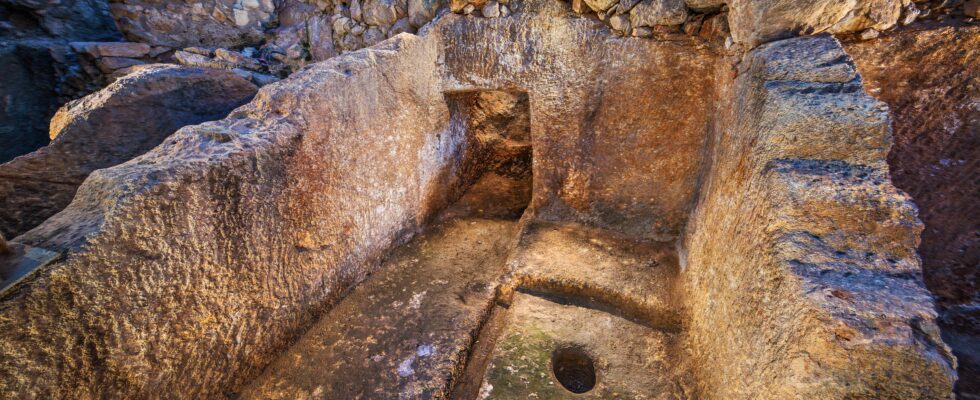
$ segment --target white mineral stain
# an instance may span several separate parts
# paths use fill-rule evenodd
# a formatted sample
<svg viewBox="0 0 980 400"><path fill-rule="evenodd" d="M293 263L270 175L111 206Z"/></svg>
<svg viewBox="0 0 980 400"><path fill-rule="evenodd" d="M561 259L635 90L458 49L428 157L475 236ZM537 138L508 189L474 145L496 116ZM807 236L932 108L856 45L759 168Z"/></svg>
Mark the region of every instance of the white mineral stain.
<svg viewBox="0 0 980 400"><path fill-rule="evenodd" d="M434 346L430 345L420 345L417 349L415 354L413 354L401 362L397 370L399 376L406 377L414 374L414 370L412 367L416 357L427 357L433 354L435 350Z"/></svg>
<svg viewBox="0 0 980 400"><path fill-rule="evenodd" d="M418 348L416 354L421 357L425 357L430 355L434 353L434 346L428 345L423 345L419 347Z"/></svg>
<svg viewBox="0 0 980 400"><path fill-rule="evenodd" d="M416 309L420 308L421 304L422 298L426 295L427 291L425 291L418 293L414 293L412 298L409 303L409 307L415 309Z"/></svg>
<svg viewBox="0 0 980 400"><path fill-rule="evenodd" d="M397 371L400 377L406 377L412 375L414 372L412 365L414 361L416 356L412 355L400 363Z"/></svg>

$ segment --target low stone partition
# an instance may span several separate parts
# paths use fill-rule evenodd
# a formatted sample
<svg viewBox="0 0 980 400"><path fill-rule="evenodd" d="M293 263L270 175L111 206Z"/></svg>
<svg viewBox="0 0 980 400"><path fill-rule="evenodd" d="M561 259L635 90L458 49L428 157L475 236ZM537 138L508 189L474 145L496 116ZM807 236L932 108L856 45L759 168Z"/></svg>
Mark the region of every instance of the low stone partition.
<svg viewBox="0 0 980 400"><path fill-rule="evenodd" d="M257 91L257 87L230 71L159 64L142 67L117 81L103 90L65 105L53 117L49 134L52 140L49 145L0 165L0 235L10 238L20 235L66 207L72 200L77 189L92 171L117 165L152 149L181 127L223 118L235 108L249 101Z"/></svg>
<svg viewBox="0 0 980 400"><path fill-rule="evenodd" d="M932 298L924 286L916 247L922 227L910 198L891 185L885 158L891 142L888 108L863 92L859 75L834 38L822 36L786 40L765 45L747 54L739 67L737 80L719 90L728 103L722 105L711 147L711 163L683 242L685 279L690 345L700 370L698 379L707 398L741 399L948 398L955 376L954 359L940 338Z"/></svg>

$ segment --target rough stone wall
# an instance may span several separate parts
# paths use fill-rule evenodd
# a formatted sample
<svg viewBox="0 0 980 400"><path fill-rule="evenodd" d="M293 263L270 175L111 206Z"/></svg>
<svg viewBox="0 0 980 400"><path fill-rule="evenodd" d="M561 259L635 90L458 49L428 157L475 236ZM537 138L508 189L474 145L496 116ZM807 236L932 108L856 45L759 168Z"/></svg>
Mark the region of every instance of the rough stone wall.
<svg viewBox="0 0 980 400"><path fill-rule="evenodd" d="M954 378L953 358L939 336L932 299L923 284L916 248L921 227L912 201L890 184L885 158L891 141L887 108L864 93L855 69L835 40L824 36L785 40L762 46L747 55L738 67L738 79L720 91L725 99L713 136L711 164L683 243L690 346L701 369L698 377L708 398L738 399L948 398Z"/></svg>
<svg viewBox="0 0 980 400"><path fill-rule="evenodd" d="M69 207L15 241L68 253L64 259L29 277L3 299L0 316L0 393L40 397L139 397L156 392L185 398L216 396L252 377L323 309L372 269L372 260L413 232L455 193L452 169L459 164L460 138L451 137L444 91L487 87L529 91L535 182L543 190L538 201L560 211L554 204L569 201L581 206L583 218L598 221L595 212L634 201L611 192L592 197L587 186L614 187L619 182L663 189L664 197L645 197L636 204L665 204L644 217L664 216L658 232L675 230L691 200L707 120L706 113L667 113L681 100L695 110L708 108L711 84L700 79L676 82L673 78L712 68L711 52L690 45L635 39L612 39L596 29L598 22L547 13L489 26L470 18L449 16L424 39L406 35L379 47L332 59L263 89L254 101L223 121L182 129L156 149L132 161L91 174ZM633 171L615 161L620 155L652 161L679 174L665 182L657 166ZM506 38L495 51L481 34L442 35L482 28ZM582 179L595 160L603 160L601 173ZM623 62L597 68L613 54L623 56ZM472 58L494 61L499 54L505 70ZM576 177L565 177L562 166L574 166ZM632 228L649 235L645 221ZM555 63L563 54L573 55L566 64ZM481 52L466 56L458 47ZM362 96L348 96L354 86ZM453 54L438 54L440 46Z"/></svg>
<svg viewBox="0 0 980 400"><path fill-rule="evenodd" d="M959 367L958 395L967 399L980 397L980 268L980 206L980 101L979 69L980 28L975 25L934 27L925 25L886 36L876 41L854 42L844 45L865 79L866 90L889 105L894 114L895 144L888 157L895 185L911 195L920 209L920 215L925 225L919 250L926 284L935 295L943 317L941 321L944 337L958 357Z"/></svg>
<svg viewBox="0 0 980 400"><path fill-rule="evenodd" d="M444 70L447 91L486 88L513 89L529 93L533 155L534 196L530 210L539 218L550 220L576 220L648 238L672 239L677 236L688 215L694 194L713 103L714 67L717 57L710 47L694 39L670 42L612 36L600 21L570 16L566 2L525 2L526 11L509 18L486 19L447 14L427 33L438 36L446 52ZM498 39L485 40L489 34Z"/></svg>
<svg viewBox="0 0 980 400"><path fill-rule="evenodd" d="M16 241L68 252L65 259L34 275L4 297L0 317L0 397L53 398L151 397L163 394L177 398L217 397L255 374L333 300L371 271L371 260L417 229L429 210L423 200L432 197L430 190L452 196L453 190L438 186L439 170L453 160L452 139L440 134L447 123L447 112L433 67L436 49L416 37L404 36L377 48L330 60L293 76L291 80L264 88L254 101L222 121L182 129L152 152L116 167L94 172L79 190L74 202L64 211ZM347 96L349 87L361 88L363 96Z"/></svg>
<svg viewBox="0 0 980 400"><path fill-rule="evenodd" d="M0 236L15 237L36 226L68 205L74 196L77 188L92 171L121 163L152 149L180 127L223 118L233 109L249 101L257 90L255 86L229 71L167 65L156 65L145 67L117 81L104 90L62 107L52 120L50 135L52 143L36 151L0 165Z"/></svg>
<svg viewBox="0 0 980 400"><path fill-rule="evenodd" d="M149 44L176 47L203 46L231 47L257 43L261 41L265 31L276 18L276 8L273 0L230 0L174 1L110 0L110 9L113 17L124 35L131 40Z"/></svg>

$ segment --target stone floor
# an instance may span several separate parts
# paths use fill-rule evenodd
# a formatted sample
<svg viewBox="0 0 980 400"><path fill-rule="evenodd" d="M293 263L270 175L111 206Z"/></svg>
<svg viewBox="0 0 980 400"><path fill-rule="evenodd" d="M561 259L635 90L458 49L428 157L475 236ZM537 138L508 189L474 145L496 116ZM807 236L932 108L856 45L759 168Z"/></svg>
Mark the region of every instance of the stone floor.
<svg viewBox="0 0 980 400"><path fill-rule="evenodd" d="M517 293L505 319L503 334L498 340L481 388L478 398L509 399L564 399L572 397L572 392L583 392L573 398L594 399L696 399L690 375L686 371L679 334L652 328L606 312L571 304L563 304L524 293ZM592 366L586 371L574 367L578 359ZM576 357L563 356L567 352Z"/></svg>
<svg viewBox="0 0 980 400"><path fill-rule="evenodd" d="M517 226L516 221L462 218L434 227L411 243L395 251L381 269L358 286L281 357L266 368L262 375L244 390L240 397L244 399L400 399L445 398L454 379L459 375L468 351L493 305L496 283L505 271L505 260Z"/></svg>
<svg viewBox="0 0 980 400"><path fill-rule="evenodd" d="M494 176L479 183L430 228L412 242L394 251L380 269L357 287L283 355L240 393L240 398L406 399L429 398L484 399L548 398L657 399L696 399L683 355L680 305L673 294L678 265L674 247L662 243L635 241L617 233L574 224L522 223L514 219L516 206L490 211L496 203L478 195L483 185L493 185ZM580 383L563 386L565 353L570 351L590 366L588 371L573 368Z"/></svg>

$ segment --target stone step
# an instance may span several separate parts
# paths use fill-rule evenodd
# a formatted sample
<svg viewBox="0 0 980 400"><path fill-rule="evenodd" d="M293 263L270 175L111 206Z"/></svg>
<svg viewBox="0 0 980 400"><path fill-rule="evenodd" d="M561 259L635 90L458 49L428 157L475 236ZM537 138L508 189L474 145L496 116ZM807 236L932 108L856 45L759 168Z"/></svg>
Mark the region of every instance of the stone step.
<svg viewBox="0 0 980 400"><path fill-rule="evenodd" d="M594 302L618 313L662 329L677 330L681 324L680 308L676 301L674 284L678 271L678 259L672 243L637 240L616 232L572 223L558 223L536 222L527 227L513 258L509 262L512 272L502 291L504 301L515 289L575 298Z"/></svg>

